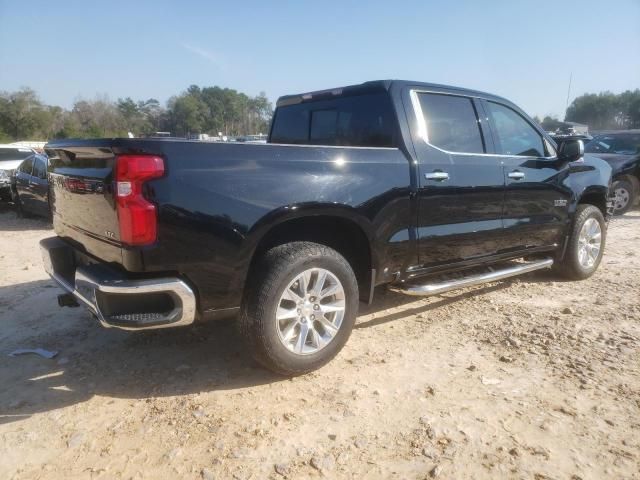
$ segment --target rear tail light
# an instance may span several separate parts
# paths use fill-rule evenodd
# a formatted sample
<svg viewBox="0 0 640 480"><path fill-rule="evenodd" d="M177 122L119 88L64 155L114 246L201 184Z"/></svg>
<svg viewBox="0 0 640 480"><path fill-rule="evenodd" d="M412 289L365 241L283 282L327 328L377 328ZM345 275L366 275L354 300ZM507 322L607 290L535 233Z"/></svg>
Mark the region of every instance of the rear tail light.
<svg viewBox="0 0 640 480"><path fill-rule="evenodd" d="M160 177L164 174L164 163L162 158L149 155L119 155L116 161L116 198L121 242L133 246L147 245L156 241L157 235L157 217L156 206L143 197L143 184L147 181Z"/></svg>

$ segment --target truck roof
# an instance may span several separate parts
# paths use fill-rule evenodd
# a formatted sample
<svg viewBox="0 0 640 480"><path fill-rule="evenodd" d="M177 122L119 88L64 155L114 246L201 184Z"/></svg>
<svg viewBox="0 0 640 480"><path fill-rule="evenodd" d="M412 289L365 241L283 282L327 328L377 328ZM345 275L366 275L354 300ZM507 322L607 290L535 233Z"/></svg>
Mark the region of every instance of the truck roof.
<svg viewBox="0 0 640 480"><path fill-rule="evenodd" d="M358 95L366 93L371 93L390 90L392 86L397 87L409 86L419 88L458 93L462 95L481 97L511 103L509 100L489 93L465 88L446 85L406 80L379 80L369 81L359 84L302 93L282 96L277 101L276 106L278 107L338 96Z"/></svg>

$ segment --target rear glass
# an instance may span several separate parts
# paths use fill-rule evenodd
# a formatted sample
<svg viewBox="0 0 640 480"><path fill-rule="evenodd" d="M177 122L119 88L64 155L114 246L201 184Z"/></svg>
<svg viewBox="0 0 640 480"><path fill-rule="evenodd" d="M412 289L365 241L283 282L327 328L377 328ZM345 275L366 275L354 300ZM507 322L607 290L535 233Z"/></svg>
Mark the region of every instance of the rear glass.
<svg viewBox="0 0 640 480"><path fill-rule="evenodd" d="M390 101L386 93L379 93L335 98L287 106L278 107L274 120L270 141L272 143L347 146L393 147L397 146L396 122Z"/></svg>
<svg viewBox="0 0 640 480"><path fill-rule="evenodd" d="M585 145L585 152L590 153L606 153L632 155L640 153L640 135L636 134L621 134L617 135L601 135L594 137L594 139Z"/></svg>
<svg viewBox="0 0 640 480"><path fill-rule="evenodd" d="M21 160L26 158L33 154L32 150L27 149L17 148L0 148L0 162L5 161L10 161Z"/></svg>

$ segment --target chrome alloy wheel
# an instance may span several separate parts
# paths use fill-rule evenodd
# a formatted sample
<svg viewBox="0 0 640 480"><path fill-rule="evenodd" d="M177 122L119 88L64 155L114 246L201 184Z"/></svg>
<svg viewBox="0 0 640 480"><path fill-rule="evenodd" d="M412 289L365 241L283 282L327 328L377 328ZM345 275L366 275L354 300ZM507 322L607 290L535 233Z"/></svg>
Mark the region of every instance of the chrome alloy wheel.
<svg viewBox="0 0 640 480"><path fill-rule="evenodd" d="M581 228L578 240L578 260L582 267L587 268L593 267L597 260L601 249L602 239L602 232L600 224L595 218L588 218Z"/></svg>
<svg viewBox="0 0 640 480"><path fill-rule="evenodd" d="M614 188L614 209L618 211L620 210L624 210L627 206L630 200L631 196L630 192L625 188L619 186Z"/></svg>
<svg viewBox="0 0 640 480"><path fill-rule="evenodd" d="M327 346L334 338L340 329L345 313L345 295L343 286L337 277L329 271L321 268L311 268L301 273L294 278L285 289L280 298L276 312L276 320L279 339L286 348L297 355L307 355L315 353Z"/></svg>

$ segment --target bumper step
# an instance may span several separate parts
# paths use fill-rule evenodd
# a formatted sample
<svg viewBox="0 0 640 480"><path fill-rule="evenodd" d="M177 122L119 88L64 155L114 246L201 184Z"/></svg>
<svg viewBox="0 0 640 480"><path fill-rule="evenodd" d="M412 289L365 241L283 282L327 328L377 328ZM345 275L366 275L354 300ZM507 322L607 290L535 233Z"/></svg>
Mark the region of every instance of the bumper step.
<svg viewBox="0 0 640 480"><path fill-rule="evenodd" d="M408 285L398 284L390 286L390 290L400 293L415 296L429 296L439 294L453 290L492 282L519 275L542 269L549 268L553 265L554 260L549 258L537 261L520 263L509 267L478 274L470 275L460 279L443 281L418 285Z"/></svg>
<svg viewBox="0 0 640 480"><path fill-rule="evenodd" d="M58 296L59 306L72 306L83 305L91 311L103 326L131 330L153 329L188 325L194 322L197 314L195 293L182 279L169 277L137 279L126 278L122 273L110 269L104 265L96 264L90 265L77 263L73 248L57 237L42 239L40 243L45 271L68 293Z"/></svg>

